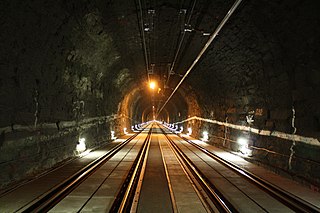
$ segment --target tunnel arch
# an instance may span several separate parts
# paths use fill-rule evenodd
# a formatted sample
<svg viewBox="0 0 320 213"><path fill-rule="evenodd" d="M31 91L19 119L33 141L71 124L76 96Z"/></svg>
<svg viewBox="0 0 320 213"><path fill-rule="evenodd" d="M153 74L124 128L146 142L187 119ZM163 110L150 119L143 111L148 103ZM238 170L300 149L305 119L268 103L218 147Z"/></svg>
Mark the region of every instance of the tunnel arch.
<svg viewBox="0 0 320 213"><path fill-rule="evenodd" d="M123 99L119 104L118 115L126 116L130 119L121 125L131 126L139 122L145 122L151 115L153 111L156 115L157 110L161 107L165 100L161 96L161 94L153 94L154 95L158 95L159 97L157 101L153 103L152 98L152 94L147 87L147 86L142 87L140 86L134 86L129 93L125 94ZM190 115L195 116L199 116L201 112L195 95L189 86L187 90L183 88L180 89L167 104L159 116L159 118L163 117L166 122L174 122L185 119Z"/></svg>

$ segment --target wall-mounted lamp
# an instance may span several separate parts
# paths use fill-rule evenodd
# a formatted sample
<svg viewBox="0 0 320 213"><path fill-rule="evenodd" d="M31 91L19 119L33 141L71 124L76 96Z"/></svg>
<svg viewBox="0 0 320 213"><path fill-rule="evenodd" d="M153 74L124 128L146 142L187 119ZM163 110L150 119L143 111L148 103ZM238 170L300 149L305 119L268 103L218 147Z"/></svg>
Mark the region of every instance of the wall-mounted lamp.
<svg viewBox="0 0 320 213"><path fill-rule="evenodd" d="M77 144L76 149L78 152L82 152L86 150L85 138L79 138L79 140Z"/></svg>
<svg viewBox="0 0 320 213"><path fill-rule="evenodd" d="M203 136L202 141L206 142L206 140L207 142L209 138L208 133L207 131L203 131Z"/></svg>
<svg viewBox="0 0 320 213"><path fill-rule="evenodd" d="M249 155L251 152L251 151L248 147L249 141L248 143L248 139L241 137L240 136L237 140L237 142L239 145L239 151L245 155Z"/></svg>
<svg viewBox="0 0 320 213"><path fill-rule="evenodd" d="M189 137L192 133L192 128L190 127L186 130L188 130L187 134Z"/></svg>
<svg viewBox="0 0 320 213"><path fill-rule="evenodd" d="M248 144L248 140L245 138L240 137L237 139L237 143L242 146L247 146Z"/></svg>
<svg viewBox="0 0 320 213"><path fill-rule="evenodd" d="M128 128L123 128L123 131L125 135L128 134L127 129Z"/></svg>
<svg viewBox="0 0 320 213"><path fill-rule="evenodd" d="M182 133L183 131L183 126L180 126L180 130L175 131L177 132L175 133ZM178 125L177 128L178 129Z"/></svg>
<svg viewBox="0 0 320 213"><path fill-rule="evenodd" d="M116 139L115 135L115 131L111 131L111 140L115 140Z"/></svg>

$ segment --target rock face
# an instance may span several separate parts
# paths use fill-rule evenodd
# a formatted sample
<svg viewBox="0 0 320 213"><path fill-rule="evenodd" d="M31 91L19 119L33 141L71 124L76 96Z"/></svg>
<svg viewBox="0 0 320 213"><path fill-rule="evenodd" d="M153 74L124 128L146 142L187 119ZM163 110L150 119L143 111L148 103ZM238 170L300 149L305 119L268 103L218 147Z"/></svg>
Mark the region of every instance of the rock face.
<svg viewBox="0 0 320 213"><path fill-rule="evenodd" d="M0 152L1 181L2 186L38 173L78 154L76 147L80 138L85 138L87 149L99 146L110 140L110 131L116 131L117 135L123 134L123 128L129 129L133 125L153 118L154 114L163 104L208 39L207 33L212 33L232 5L233 1L197 1L193 9L193 1L175 2L163 0L142 5L142 19L138 2L125 0L113 1L59 0L55 1L41 0L30 1L2 0L0 6ZM285 133L320 140L320 76L319 63L320 31L319 0L303 2L297 0L263 1L243 1L188 77L157 118L167 122L178 122L195 116L239 126L249 126L253 129ZM210 142L234 151L241 151L237 142L239 137L248 138L252 159L288 172L294 176L301 177L319 185L320 175L319 143L311 145L300 141L258 134L204 121L191 120L183 124L185 129L192 127L194 136L201 137L204 130L208 131ZM148 74L150 79L157 80L161 90L150 91L147 87ZM182 35L184 37L179 54L175 57ZM145 53L146 50L149 70L146 70Z"/></svg>
<svg viewBox="0 0 320 213"><path fill-rule="evenodd" d="M105 14L108 18L102 16L104 5L91 5L81 1L38 1L32 2L10 1L1 1L1 10L0 91L0 128L1 132L0 143L1 154L0 159L1 170L6 172L1 172L1 184L5 185L10 182L35 174L77 154L76 147L80 137L86 137L86 148L93 148L107 141L110 137L110 130L115 130L118 118L115 120L108 117L117 114L118 104L127 90L133 75L127 67L124 61L132 58L123 59L121 53L126 50L119 50L112 36L118 32L111 32L108 28L112 28L105 20L114 19L115 14Z"/></svg>
<svg viewBox="0 0 320 213"><path fill-rule="evenodd" d="M244 3L232 19L221 32L218 38L189 77L188 82L199 95L199 103L203 112L202 117L238 125L250 126L257 129L275 131L310 137L319 141L320 136L319 127L320 103L319 94L320 90L319 49L319 42L320 31L318 26L320 18L316 11L320 8L319 2L311 1L303 5L296 1L290 1L272 2L262 1L256 2ZM201 133L205 129L211 134L211 142L235 151L240 150L236 140L240 137L247 137L252 150L252 158L267 165L276 167L286 171L296 177L306 178L319 186L320 172L320 158L315 153L319 152L320 143L310 145L299 141L285 140L274 137L263 136L245 131L241 131L221 125L216 125L198 121L193 121L201 130L197 136L202 137ZM246 116L252 116L253 122L249 124Z"/></svg>

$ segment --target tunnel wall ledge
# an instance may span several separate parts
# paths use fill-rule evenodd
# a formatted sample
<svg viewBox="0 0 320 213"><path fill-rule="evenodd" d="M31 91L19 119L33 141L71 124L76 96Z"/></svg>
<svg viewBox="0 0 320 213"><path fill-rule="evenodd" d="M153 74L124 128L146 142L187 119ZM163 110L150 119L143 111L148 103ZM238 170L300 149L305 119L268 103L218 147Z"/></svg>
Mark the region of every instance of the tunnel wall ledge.
<svg viewBox="0 0 320 213"><path fill-rule="evenodd" d="M214 124L218 124L218 125L227 127L243 131L248 131L259 135L268 136L278 137L279 138L293 141L305 143L311 145L320 146L320 141L316 138L301 136L299 135L286 133L278 131L263 130L259 129L253 128L249 126L238 125L214 120L194 116L179 122L173 123L176 124L181 124L189 121L196 120L202 121Z"/></svg>

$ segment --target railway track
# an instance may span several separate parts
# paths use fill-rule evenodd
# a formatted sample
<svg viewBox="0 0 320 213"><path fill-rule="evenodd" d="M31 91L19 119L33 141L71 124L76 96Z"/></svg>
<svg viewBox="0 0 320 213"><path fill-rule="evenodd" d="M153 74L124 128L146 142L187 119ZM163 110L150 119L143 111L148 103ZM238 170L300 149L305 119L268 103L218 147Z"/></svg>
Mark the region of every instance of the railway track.
<svg viewBox="0 0 320 213"><path fill-rule="evenodd" d="M167 129L157 124L151 124L141 132L132 136L70 177L30 203L20 208L15 212L86 212L90 211L101 212L143 212L155 210L161 212L302 212L320 212L319 208L295 196L243 169L219 157L212 152L189 140L172 133Z"/></svg>
<svg viewBox="0 0 320 213"><path fill-rule="evenodd" d="M236 199L232 199L228 193L223 192L219 186L222 181L217 182L211 177L210 170L205 169L206 172L201 172L205 168L197 166L198 161L193 158L194 164L191 160L191 156L196 156L201 160L200 162L204 163L210 168L212 173L218 173L221 175L218 179L221 177L230 177L226 179L229 187L233 187L241 192L245 196L254 202L259 208L251 212L261 211L268 212L278 211L282 208L282 212L320 212L320 209L316 206L303 200L292 194L245 170L232 163L225 160L215 154L193 142L183 137L169 133L169 134L163 131L172 145L183 158L188 162L188 166L193 168L195 173L197 173L199 179L203 179L219 196L219 197L226 206L226 212L237 212L241 206L236 201ZM255 187L255 191L260 192L260 196L263 196L268 199L261 201L252 197L248 191L236 185L241 183L234 181L229 181L237 177L240 178L246 186ZM248 206L244 205L243 212L248 211ZM225 172L227 168L231 172ZM224 209L219 208L220 211L224 211ZM277 206L276 202L282 205ZM209 162L215 162L213 163L207 163Z"/></svg>
<svg viewBox="0 0 320 213"><path fill-rule="evenodd" d="M124 147L129 145L140 133L137 133L132 136L122 143L113 148L111 151L97 159L85 167L63 182L55 187L51 190L27 205L22 208L17 210L17 212L46 212L52 209L56 205L63 201L66 197L82 183L95 173L113 157L117 155Z"/></svg>

